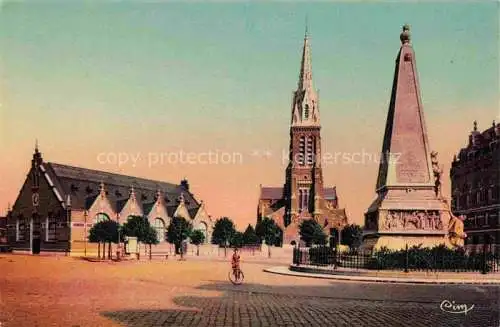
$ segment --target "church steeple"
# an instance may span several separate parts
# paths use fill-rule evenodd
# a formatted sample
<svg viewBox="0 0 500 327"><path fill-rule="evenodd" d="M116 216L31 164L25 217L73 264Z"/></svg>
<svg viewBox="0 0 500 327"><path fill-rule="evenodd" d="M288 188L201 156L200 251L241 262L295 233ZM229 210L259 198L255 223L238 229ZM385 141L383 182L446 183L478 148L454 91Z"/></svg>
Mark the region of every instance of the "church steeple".
<svg viewBox="0 0 500 327"><path fill-rule="evenodd" d="M297 90L294 93L292 108L292 125L299 126L319 126L318 97L313 85L312 70L310 40L307 25L306 26L299 78Z"/></svg>

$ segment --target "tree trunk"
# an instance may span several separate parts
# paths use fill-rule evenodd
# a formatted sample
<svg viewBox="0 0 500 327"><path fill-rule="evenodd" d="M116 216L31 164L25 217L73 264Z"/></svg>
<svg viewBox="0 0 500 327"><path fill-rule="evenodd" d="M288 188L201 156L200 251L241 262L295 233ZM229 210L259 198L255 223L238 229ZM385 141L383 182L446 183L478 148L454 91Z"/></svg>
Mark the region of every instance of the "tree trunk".
<svg viewBox="0 0 500 327"><path fill-rule="evenodd" d="M152 246L153 245L149 244L149 259L152 260Z"/></svg>
<svg viewBox="0 0 500 327"><path fill-rule="evenodd" d="M268 245L268 258L271 258L271 245Z"/></svg>
<svg viewBox="0 0 500 327"><path fill-rule="evenodd" d="M197 256L199 256L199 245L197 245Z"/></svg>
<svg viewBox="0 0 500 327"><path fill-rule="evenodd" d="M100 247L101 243L99 241L98 244L98 257L97 255L99 261L100 258Z"/></svg>
<svg viewBox="0 0 500 327"><path fill-rule="evenodd" d="M111 246L111 242L108 242L108 260L111 260L112 256L111 254L112 250Z"/></svg>
<svg viewBox="0 0 500 327"><path fill-rule="evenodd" d="M99 259L105 260L106 244L105 242L102 242L103 246L102 251L102 257Z"/></svg>

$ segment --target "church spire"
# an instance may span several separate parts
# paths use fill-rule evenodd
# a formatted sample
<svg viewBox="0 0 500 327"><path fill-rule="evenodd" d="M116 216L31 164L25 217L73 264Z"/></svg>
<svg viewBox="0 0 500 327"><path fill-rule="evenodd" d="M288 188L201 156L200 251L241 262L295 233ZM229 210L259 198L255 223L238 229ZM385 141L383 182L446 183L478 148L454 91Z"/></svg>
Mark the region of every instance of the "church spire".
<svg viewBox="0 0 500 327"><path fill-rule="evenodd" d="M298 91L300 90L304 91L308 89L313 89L312 80L312 71L311 54L310 39L307 25L306 25L304 37L304 43L303 47L301 65L300 70L300 74L298 84Z"/></svg>
<svg viewBox="0 0 500 327"><path fill-rule="evenodd" d="M409 25L404 25L400 34L401 46L396 60L396 64L384 138L382 152L384 157L380 164L377 185L377 190L387 186L417 185L426 186L432 185L432 167L430 157L429 144L421 99L414 51L410 43L410 29Z"/></svg>
<svg viewBox="0 0 500 327"><path fill-rule="evenodd" d="M294 97L292 107L292 125L320 126L319 125L318 97L313 85L312 72L311 53L310 38L307 23L306 24L301 62L298 85L297 89L294 93Z"/></svg>

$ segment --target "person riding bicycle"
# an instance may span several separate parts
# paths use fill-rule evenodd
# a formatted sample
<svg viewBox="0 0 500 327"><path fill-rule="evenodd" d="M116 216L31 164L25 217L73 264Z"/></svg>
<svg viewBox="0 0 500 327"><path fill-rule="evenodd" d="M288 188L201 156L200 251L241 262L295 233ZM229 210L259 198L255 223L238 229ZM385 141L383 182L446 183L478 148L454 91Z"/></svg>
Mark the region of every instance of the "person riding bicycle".
<svg viewBox="0 0 500 327"><path fill-rule="evenodd" d="M231 261L233 272L235 275L236 277L236 272L240 270L240 255L238 250L235 246Z"/></svg>

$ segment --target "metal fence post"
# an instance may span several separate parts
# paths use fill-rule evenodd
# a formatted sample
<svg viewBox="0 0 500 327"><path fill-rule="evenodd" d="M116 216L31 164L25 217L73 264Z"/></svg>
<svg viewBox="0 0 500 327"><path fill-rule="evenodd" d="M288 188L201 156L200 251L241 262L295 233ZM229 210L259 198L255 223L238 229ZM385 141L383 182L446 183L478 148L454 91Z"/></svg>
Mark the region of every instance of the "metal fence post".
<svg viewBox="0 0 500 327"><path fill-rule="evenodd" d="M405 251L405 267L404 272L407 273L409 272L408 268L409 264L409 257L408 248L408 244L406 244Z"/></svg>
<svg viewBox="0 0 500 327"><path fill-rule="evenodd" d="M486 253L486 239L483 243L483 251L482 255L483 259L482 266L482 274L487 274L487 270Z"/></svg>

